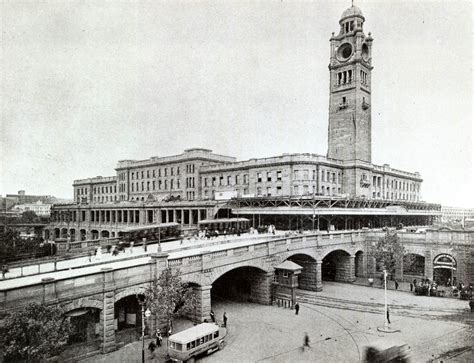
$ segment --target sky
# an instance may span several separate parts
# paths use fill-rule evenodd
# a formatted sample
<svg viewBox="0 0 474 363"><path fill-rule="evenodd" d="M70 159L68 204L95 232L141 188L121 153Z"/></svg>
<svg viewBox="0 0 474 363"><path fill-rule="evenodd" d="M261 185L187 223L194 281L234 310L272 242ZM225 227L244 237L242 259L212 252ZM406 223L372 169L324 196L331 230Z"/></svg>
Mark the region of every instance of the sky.
<svg viewBox="0 0 474 363"><path fill-rule="evenodd" d="M43 194L72 199L74 179L115 175L116 161L178 154L191 147L203 147L242 160L292 153L312 153L327 155L330 35L338 32L340 15L352 2L340 1L157 2L125 1L96 2L90 1L0 2L1 51L0 56L0 194L15 193L23 188L29 194ZM363 29L374 37L372 59L372 163L412 172L419 171L423 177L422 199L451 206L474 207L472 100L472 3L456 1L356 1L366 19Z"/></svg>

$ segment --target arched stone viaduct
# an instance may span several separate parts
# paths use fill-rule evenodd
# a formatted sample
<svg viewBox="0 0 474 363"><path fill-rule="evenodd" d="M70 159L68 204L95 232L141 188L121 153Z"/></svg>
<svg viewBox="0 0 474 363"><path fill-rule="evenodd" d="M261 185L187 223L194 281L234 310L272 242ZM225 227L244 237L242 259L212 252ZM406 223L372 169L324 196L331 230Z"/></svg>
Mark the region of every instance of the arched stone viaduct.
<svg viewBox="0 0 474 363"><path fill-rule="evenodd" d="M254 273L251 277L251 296L253 301L263 304L270 304L272 299L272 284L274 276L274 267L285 260L290 259L302 265L301 287L316 291L322 290L322 265L327 256L338 253L335 280L350 282L355 280L356 254L358 259L363 258L365 247L365 234L347 232L334 234L298 236L274 239L236 247L226 247L225 243L218 251L196 253L191 250L183 254L156 254L141 262L132 260L127 267L103 268L97 267L94 271L83 269L73 270L66 278L44 279L39 283L0 290L0 310L4 312L16 310L32 302L40 302L61 306L65 312L73 312L82 309L94 309L100 311L99 332L102 352L108 352L118 348L115 333L116 304L122 299L142 294L150 282L158 276L167 266L180 270L183 280L193 286L198 298L198 305L195 318L201 321L209 316L211 305L211 290L214 283L225 274L240 268L253 268ZM360 260L359 265L366 265Z"/></svg>

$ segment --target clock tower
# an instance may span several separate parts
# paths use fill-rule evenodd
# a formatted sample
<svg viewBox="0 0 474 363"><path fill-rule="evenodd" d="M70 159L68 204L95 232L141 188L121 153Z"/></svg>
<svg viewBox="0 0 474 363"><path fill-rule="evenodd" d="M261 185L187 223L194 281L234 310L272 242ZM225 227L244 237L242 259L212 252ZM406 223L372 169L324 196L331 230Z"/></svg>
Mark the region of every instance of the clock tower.
<svg viewBox="0 0 474 363"><path fill-rule="evenodd" d="M344 11L339 22L340 30L338 35L332 34L330 41L330 62L329 66L330 74L329 120L328 129L328 158L343 160L360 160L371 162L371 79L372 61L371 57L372 39L370 33L366 36L363 31L363 26L365 19L359 8L353 6Z"/></svg>

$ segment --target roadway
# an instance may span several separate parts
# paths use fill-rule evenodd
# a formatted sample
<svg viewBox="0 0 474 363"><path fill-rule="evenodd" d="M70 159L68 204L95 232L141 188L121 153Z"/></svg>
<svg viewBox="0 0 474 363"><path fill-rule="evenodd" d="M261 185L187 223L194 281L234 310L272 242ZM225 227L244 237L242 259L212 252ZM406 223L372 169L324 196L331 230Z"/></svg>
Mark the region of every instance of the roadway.
<svg viewBox="0 0 474 363"><path fill-rule="evenodd" d="M117 269L146 264L150 261L150 256L158 251L158 244L148 244L146 252L143 246L137 246L126 248L123 252L116 256L106 253L89 258L88 256L59 261L56 262L56 268L54 262L42 263L40 273L38 273L38 264L22 267L23 273L20 268L16 268L7 273L7 279L0 281L0 291L25 286L41 283L43 279L52 278L58 280L91 274L98 273L104 268ZM226 237L222 236L210 240L188 239L161 243L162 251L169 254L169 259L186 257L200 254L201 252L206 251L212 252L256 244L267 240L284 236L286 231L277 231L276 235L264 234L258 234L254 235L246 234L239 236ZM26 275L29 271L32 274Z"/></svg>

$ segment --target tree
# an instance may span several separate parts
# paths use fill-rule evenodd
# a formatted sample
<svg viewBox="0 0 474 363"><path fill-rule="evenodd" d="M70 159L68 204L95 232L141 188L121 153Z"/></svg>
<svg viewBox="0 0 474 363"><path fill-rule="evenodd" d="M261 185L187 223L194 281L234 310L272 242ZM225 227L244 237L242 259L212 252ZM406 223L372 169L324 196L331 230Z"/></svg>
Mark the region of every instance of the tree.
<svg viewBox="0 0 474 363"><path fill-rule="evenodd" d="M69 320L60 308L55 306L47 306L42 304L32 303L22 310L14 312L7 316L2 339L5 351L5 361L17 362L18 361L38 361L59 354L64 346L66 345L71 331L71 325Z"/></svg>
<svg viewBox="0 0 474 363"><path fill-rule="evenodd" d="M175 317L184 316L194 312L197 304L197 300L192 288L183 282L180 276L180 271L167 268L161 273L158 279L155 279L145 291L145 301L146 305L155 316L166 319L166 321L172 321Z"/></svg>
<svg viewBox="0 0 474 363"><path fill-rule="evenodd" d="M372 250L372 254L375 259L377 264L378 270L386 270L390 274L394 275L396 266L403 258L406 254L405 248L400 242L399 238L396 232L391 231L387 231L384 237L380 238L377 243ZM411 255L407 255L406 258L411 259ZM407 261L411 263L411 261Z"/></svg>
<svg viewBox="0 0 474 363"><path fill-rule="evenodd" d="M31 223L38 222L39 220L39 218L35 212L27 210L21 214L21 222L24 223Z"/></svg>

